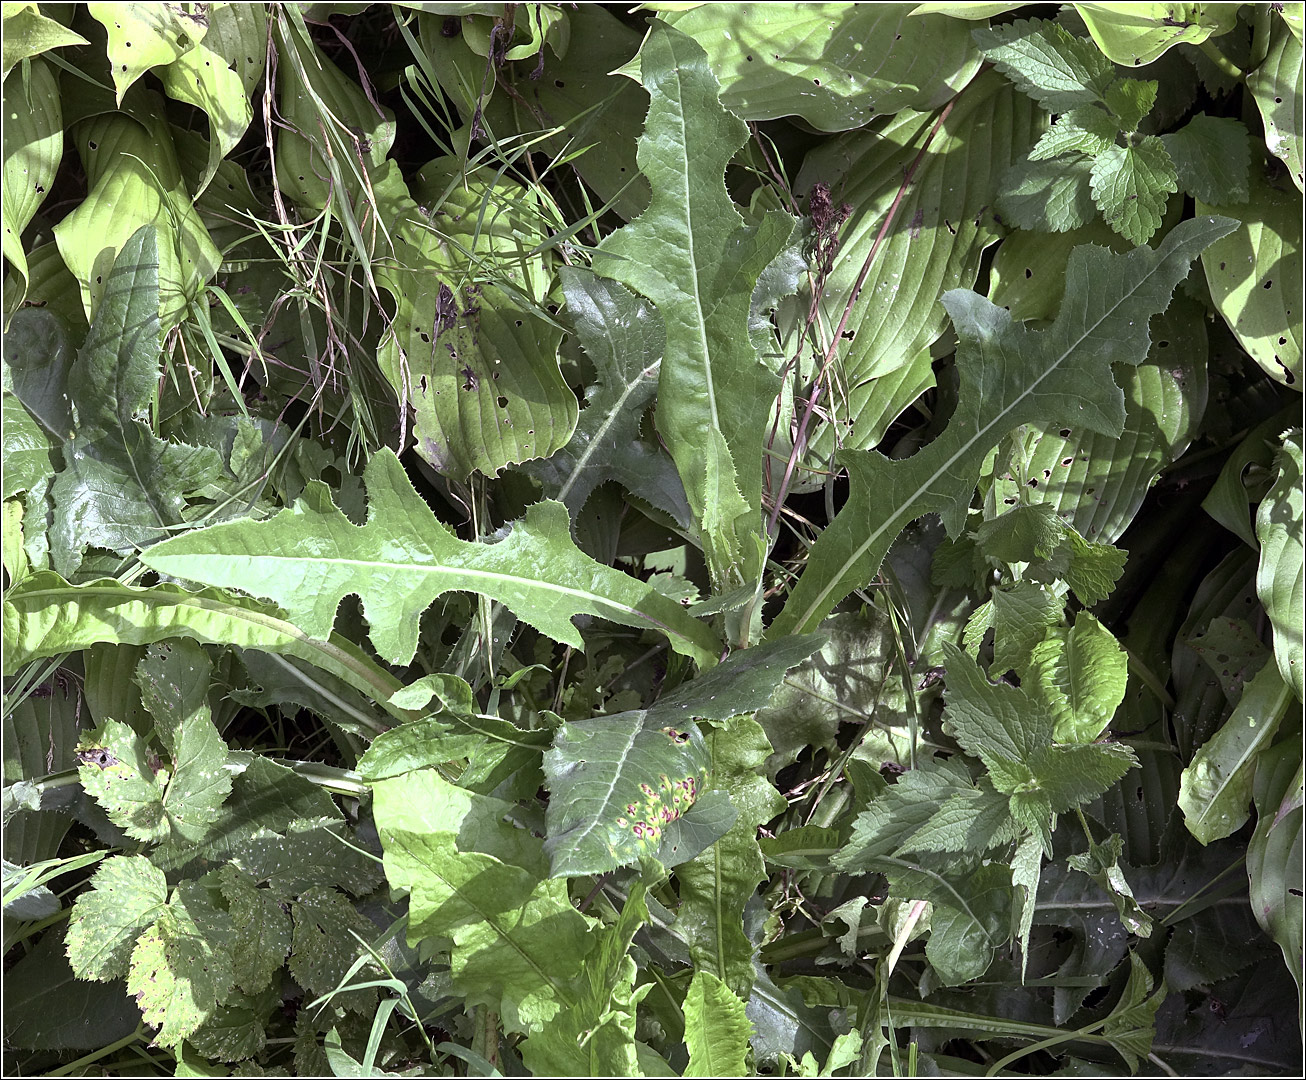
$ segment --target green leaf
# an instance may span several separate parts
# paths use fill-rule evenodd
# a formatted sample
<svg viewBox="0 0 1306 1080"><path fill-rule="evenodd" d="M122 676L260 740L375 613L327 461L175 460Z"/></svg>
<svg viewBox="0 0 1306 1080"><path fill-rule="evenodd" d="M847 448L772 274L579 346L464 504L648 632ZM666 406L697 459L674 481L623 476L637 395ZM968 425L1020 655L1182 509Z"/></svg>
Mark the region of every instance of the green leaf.
<svg viewBox="0 0 1306 1080"><path fill-rule="evenodd" d="M1090 183L1092 165L1086 157L1051 161L1035 161L1018 163L1004 175L997 204L1004 220L1022 229L1044 232L1060 232L1081 227L1094 219L1094 207Z"/></svg>
<svg viewBox="0 0 1306 1080"><path fill-rule="evenodd" d="M1254 167L1249 174L1250 198L1246 204L1232 207L1242 226L1204 251L1201 258L1212 300L1241 345L1273 380L1302 389L1302 321L1301 198L1269 178L1262 168ZM1220 212L1200 201L1195 206L1199 214Z"/></svg>
<svg viewBox="0 0 1306 1080"><path fill-rule="evenodd" d="M1102 1034L1121 1055L1129 1066L1131 1074L1137 1071L1141 1058L1147 1057L1151 1050L1155 1031L1155 1017L1166 996L1165 984L1152 994L1153 979L1146 963L1131 950L1129 978L1123 994L1103 1024Z"/></svg>
<svg viewBox="0 0 1306 1080"><path fill-rule="evenodd" d="M21 71L13 80L7 77L9 48L7 44L3 96L4 123L3 142L3 183L0 195L3 217L3 254L22 281L22 288L16 289L11 281L6 291L13 289L21 300L26 287L28 274L27 259L21 237L51 188L63 155L63 123L57 78L45 60L31 59L26 79ZM6 17L5 25L15 20Z"/></svg>
<svg viewBox="0 0 1306 1080"><path fill-rule="evenodd" d="M545 495L564 504L575 521L593 488L611 479L689 527L691 521L682 483L669 456L640 437L642 421L655 396L666 336L661 318L651 304L620 286L576 267L562 267L559 274L573 328L579 342L596 369L596 382L586 390L586 401L570 441L546 460L532 463L525 470L543 481Z"/></svg>
<svg viewBox="0 0 1306 1080"><path fill-rule="evenodd" d="M328 993L342 984L353 962L362 950L358 937L365 941L375 936L376 930L367 918L358 912L347 897L329 886L315 886L302 893L290 906L293 926L288 968L295 980L308 992L315 995ZM345 994L339 1001L347 1007L367 1012L375 1009L376 999L374 989Z"/></svg>
<svg viewBox="0 0 1306 1080"><path fill-rule="evenodd" d="M215 1013L233 983L233 955L237 942L237 930L229 914L214 905L206 888L197 881L182 881L156 921L138 940L132 955L127 985L128 993L136 997L146 1023L159 1028L154 1041L158 1046L175 1047Z"/></svg>
<svg viewBox="0 0 1306 1080"><path fill-rule="evenodd" d="M1091 106L1080 106L1057 118L1052 127L1039 141L1029 155L1029 161L1040 161L1068 153L1097 154L1114 144L1117 128L1111 117L1101 109Z"/></svg>
<svg viewBox="0 0 1306 1080"><path fill-rule="evenodd" d="M1268 748L1292 700L1292 692L1284 682L1277 665L1266 664L1246 685L1236 708L1216 733L1202 745L1182 774L1178 803L1189 831L1203 844L1231 835L1248 819L1258 757Z"/></svg>
<svg viewBox="0 0 1306 1080"><path fill-rule="evenodd" d="M281 969L292 943L292 927L290 917L283 909L276 893L271 889L259 888L252 877L228 863L219 870L219 886L233 921L240 930L240 948L233 953L233 982L246 994L257 993L271 984L274 974Z"/></svg>
<svg viewBox="0 0 1306 1080"><path fill-rule="evenodd" d="M90 890L80 895L73 907L66 941L67 955L78 978L107 981L125 976L128 972L133 945L140 933L155 922L164 907L167 896L167 885L163 871L155 868L145 856L112 856L102 863L92 878Z"/></svg>
<svg viewBox="0 0 1306 1080"><path fill-rule="evenodd" d="M1130 933L1143 938L1149 937L1152 929L1152 919L1138 903L1119 863L1122 855L1123 843L1119 834L1113 833L1102 845L1090 840L1088 852L1067 857L1068 865L1092 878L1110 898L1120 916L1122 923Z"/></svg>
<svg viewBox="0 0 1306 1080"><path fill-rule="evenodd" d="M1009 939L1010 905L1012 892L1010 870L1005 866L995 863L984 865L957 881L947 880L919 866L895 860L885 860L882 868L889 880L892 893L896 897L929 900L934 906L930 919L930 935L926 945L926 956L944 986L955 986L982 976L992 962L994 951Z"/></svg>
<svg viewBox="0 0 1306 1080"><path fill-rule="evenodd" d="M1247 76L1246 85L1252 93L1264 123L1266 147L1288 167L1289 176L1299 191L1303 191L1303 123L1301 102L1303 93L1303 48L1301 38L1291 32L1287 25L1276 20L1267 54L1263 62ZM1204 201L1219 203L1228 201L1213 198Z"/></svg>
<svg viewBox="0 0 1306 1080"><path fill-rule="evenodd" d="M942 106L972 79L980 62L965 24L939 16L913 17L906 8L877 5L734 5L726 7L706 3L688 10L662 12L661 19L693 38L706 50L710 67L721 83L721 103L746 121L798 115L820 131L839 131L862 127L878 115L909 109L927 111Z"/></svg>
<svg viewBox="0 0 1306 1080"><path fill-rule="evenodd" d="M263 75L267 54L266 12L260 5L232 4L213 5L208 11L207 31L194 38L195 45L168 63L160 73L164 88L170 98L196 106L208 116L210 131L208 161L192 191L197 198L209 184L225 156L233 150L254 118L250 98ZM133 57L136 53L137 44L133 44ZM175 20L186 17L177 13Z"/></svg>
<svg viewBox="0 0 1306 1080"><path fill-rule="evenodd" d="M17 494L31 490L42 481L52 478L54 471L50 458L50 441L16 396L5 391L3 398L3 457L5 468L0 497L8 499Z"/></svg>
<svg viewBox="0 0 1306 1080"><path fill-rule="evenodd" d="M1306 621L1306 595L1303 536L1303 431L1299 426L1285 433L1275 461L1276 478L1257 511L1256 525L1261 551L1257 575L1257 592L1274 629L1274 655L1285 684L1292 688L1300 701L1306 701L1304 689L1303 626Z"/></svg>
<svg viewBox="0 0 1306 1080"><path fill-rule="evenodd" d="M942 653L947 671L947 690L944 720L958 741L967 751L984 759L998 756L1022 763L1037 749L1051 744L1053 717L1021 687L990 683L980 668L966 653L952 645L944 644Z"/></svg>
<svg viewBox="0 0 1306 1080"><path fill-rule="evenodd" d="M850 499L813 545L804 574L768 633L772 638L813 628L845 594L873 577L894 538L908 522L926 512L940 511L951 534L959 533L984 454L1006 432L1023 422L1083 425L1107 435L1119 434L1126 417L1122 392L1108 374L1112 363L1138 364L1147 354L1146 320L1167 305L1172 290L1201 249L1233 227L1226 219L1205 219L1177 225L1155 251L1141 248L1124 257L1093 247L1075 249L1067 267L1067 292L1078 300L1073 308L1065 304L1049 329L1031 332L1017 326L1006 312L973 293L953 289L943 300L958 330L961 382L956 410L943 433L909 459L891 461L872 453L849 453L840 459L850 471Z"/></svg>
<svg viewBox="0 0 1306 1080"><path fill-rule="evenodd" d="M1258 759L1253 791L1257 812L1257 827L1247 847L1247 869L1250 885L1250 904L1257 921L1281 948L1285 962L1302 994L1303 906L1299 895L1303 866L1303 775L1299 742L1294 739L1286 739Z"/></svg>
<svg viewBox="0 0 1306 1080"><path fill-rule="evenodd" d="M6 4L3 20L3 61L0 76L6 79L13 68L23 59L37 56L46 51L63 46L89 44L86 39L56 21L41 14L37 3ZM6 107L6 119L10 115Z"/></svg>
<svg viewBox="0 0 1306 1080"><path fill-rule="evenodd" d="M532 505L506 538L494 544L461 542L433 516L390 449L374 454L364 473L370 504L367 525L355 526L331 501L327 486L312 481L295 505L265 522L237 521L198 530L156 546L146 556L149 567L177 577L237 588L272 599L307 633L324 638L329 632L341 599L352 592L360 595L374 645L391 662L406 663L415 655L419 615L438 597L452 590L475 591L504 603L519 617L555 639L583 649L583 640L570 618L583 613L665 633L675 649L709 666L717 651L708 628L648 584L587 558L570 539L570 522L563 505L549 501Z"/></svg>
<svg viewBox="0 0 1306 1080"><path fill-rule="evenodd" d="M1024 93L1032 97L1052 113L1059 113L1100 101L1115 76L1114 66L1090 43L1074 37L1069 31L1054 22L1035 19L1016 21L1000 26L972 30L972 35L986 57Z"/></svg>
<svg viewBox="0 0 1306 1080"><path fill-rule="evenodd" d="M253 649L298 657L337 677L405 719L412 716L388 701L401 683L352 643L334 633L328 640L317 640L270 612L266 605L210 588L193 593L170 583L147 588L128 587L108 578L75 588L50 571L40 571L4 594L3 663L7 671L35 659L88 648L98 642L143 645L173 637L189 637L202 643Z"/></svg>
<svg viewBox="0 0 1306 1080"><path fill-rule="evenodd" d="M1037 645L1062 621L1064 605L1062 600L1039 583L1020 580L1007 589L995 590L992 595L994 639L992 669L996 674L1014 670L1023 680Z"/></svg>
<svg viewBox="0 0 1306 1080"><path fill-rule="evenodd" d="M1087 611L1077 614L1074 626L1068 629L1053 629L1032 651L1029 678L1022 684L1034 686L1039 697L1050 709L1054 717L1053 740L1059 743L1092 743L1106 729L1124 697L1127 679L1127 659L1125 651L1110 632Z"/></svg>
<svg viewBox="0 0 1306 1080"><path fill-rule="evenodd" d="M617 280L653 300L667 327L666 355L659 374L657 425L676 461L696 523L716 590L754 581L762 569L762 445L779 385L778 375L760 362L748 335L751 296L759 275L786 246L794 230L794 220L783 212L769 211L755 228L745 227L723 184L724 167L748 136L744 123L719 105L717 81L699 44L675 30L656 23L640 51L641 81L652 97L638 160L654 191L649 208L631 224L608 235L594 254L593 268L597 274Z"/></svg>
<svg viewBox="0 0 1306 1080"><path fill-rule="evenodd" d="M209 27L209 20L191 14L183 9L166 6L123 6L116 3L88 3L89 14L104 26L108 34L107 48L119 105L126 90L150 68L170 64L193 49L204 37Z"/></svg>
<svg viewBox="0 0 1306 1080"><path fill-rule="evenodd" d="M1083 20L1094 41L1110 61L1128 68L1149 64L1175 45L1199 43L1232 30L1237 23L1237 9L1228 5L1204 3L1184 4L1162 3L1075 3L1074 7Z"/></svg>
<svg viewBox="0 0 1306 1080"><path fill-rule="evenodd" d="M1248 175L1250 160L1250 146L1245 125L1234 119L1199 113L1175 133L1160 136L1161 141L1174 165L1181 190L1208 204L1231 205L1245 202L1249 196Z"/></svg>
<svg viewBox="0 0 1306 1080"><path fill-rule="evenodd" d="M56 478L52 491L56 507L50 547L56 568L68 576L81 565L83 547L94 544L126 555L156 541L182 519L186 495L218 475L222 462L211 448L165 443L142 421L158 391L160 344L157 237L153 227L142 227L122 248L104 285L104 292L89 335L69 375L69 391L77 421L76 431L64 450L65 469Z"/></svg>
<svg viewBox="0 0 1306 1080"><path fill-rule="evenodd" d="M1093 199L1112 228L1135 244L1145 244L1160 225L1169 195L1179 190L1175 167L1160 139L1154 136L1148 136L1130 147L1112 146L1094 158L1091 173L1091 188Z"/></svg>
<svg viewBox="0 0 1306 1080"><path fill-rule="evenodd" d="M1234 533L1254 550L1260 547L1255 533L1254 510L1264 496L1271 481L1270 472L1280 436L1292 423L1300 411L1289 406L1278 414L1262 421L1251 429L1225 461L1218 478L1202 503L1202 508L1224 527Z"/></svg>
<svg viewBox="0 0 1306 1080"><path fill-rule="evenodd" d="M1053 813L1060 814L1088 802L1109 789L1138 763L1131 748L1123 744L1101 743L1082 743L1038 748L1028 759L1034 787L1045 796Z"/></svg>
<svg viewBox="0 0 1306 1080"><path fill-rule="evenodd" d="M745 1002L739 999L726 984L710 972L700 970L695 972L684 1001L685 1041L690 1056L683 1076L719 1076L744 1075L752 1025L747 1015Z"/></svg>
<svg viewBox="0 0 1306 1080"><path fill-rule="evenodd" d="M1159 84L1153 80L1144 81L1127 78L1115 80L1104 96L1105 103L1117 119L1122 130L1128 133L1136 131L1142 119L1150 113L1156 101Z"/></svg>

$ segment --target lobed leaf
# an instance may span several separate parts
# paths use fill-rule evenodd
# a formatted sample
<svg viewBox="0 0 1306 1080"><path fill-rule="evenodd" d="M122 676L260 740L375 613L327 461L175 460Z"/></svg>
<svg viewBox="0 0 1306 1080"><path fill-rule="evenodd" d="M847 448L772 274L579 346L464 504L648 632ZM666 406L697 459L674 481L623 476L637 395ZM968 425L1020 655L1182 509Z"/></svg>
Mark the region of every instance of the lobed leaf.
<svg viewBox="0 0 1306 1080"><path fill-rule="evenodd" d="M90 890L79 896L72 909L66 943L67 956L79 978L107 981L125 976L128 972L133 946L140 933L154 923L164 908L168 891L164 873L143 856L113 856L103 862L92 877Z"/></svg>

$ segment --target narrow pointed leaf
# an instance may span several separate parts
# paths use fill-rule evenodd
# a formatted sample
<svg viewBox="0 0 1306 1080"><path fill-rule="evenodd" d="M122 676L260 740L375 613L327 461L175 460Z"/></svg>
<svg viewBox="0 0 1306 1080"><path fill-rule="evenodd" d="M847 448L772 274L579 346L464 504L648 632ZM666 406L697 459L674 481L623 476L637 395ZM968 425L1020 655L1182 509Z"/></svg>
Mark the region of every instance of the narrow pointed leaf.
<svg viewBox="0 0 1306 1080"><path fill-rule="evenodd" d="M1296 427L1285 434L1276 458L1277 476L1257 511L1256 525L1261 551L1257 575L1257 592L1274 629L1274 655L1284 681L1296 694L1299 701L1306 701L1303 682L1306 677L1306 660L1303 655L1303 626L1306 621L1306 575L1303 533L1303 430Z"/></svg>

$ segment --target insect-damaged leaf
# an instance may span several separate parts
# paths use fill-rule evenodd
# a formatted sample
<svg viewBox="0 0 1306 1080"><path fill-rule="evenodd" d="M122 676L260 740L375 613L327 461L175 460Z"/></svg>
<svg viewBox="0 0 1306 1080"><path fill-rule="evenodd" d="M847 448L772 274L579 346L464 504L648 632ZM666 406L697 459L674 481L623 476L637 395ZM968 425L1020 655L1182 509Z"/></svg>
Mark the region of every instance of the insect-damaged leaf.
<svg viewBox="0 0 1306 1080"><path fill-rule="evenodd" d="M328 635L341 599L356 592L362 599L374 645L391 662L408 663L416 650L419 616L439 596L455 589L477 592L497 600L540 631L564 643L583 648L583 640L570 618L582 613L666 634L673 648L708 666L715 661L717 648L710 630L650 585L589 558L572 543L566 508L555 502L534 503L505 539L493 544L462 542L440 524L414 489L394 453L385 448L371 459L365 471L370 506L367 524L357 527L331 502L328 487L314 480L301 500L266 522L229 522L174 538L148 553L148 565L169 575L242 589L278 602L294 623L318 638Z"/></svg>

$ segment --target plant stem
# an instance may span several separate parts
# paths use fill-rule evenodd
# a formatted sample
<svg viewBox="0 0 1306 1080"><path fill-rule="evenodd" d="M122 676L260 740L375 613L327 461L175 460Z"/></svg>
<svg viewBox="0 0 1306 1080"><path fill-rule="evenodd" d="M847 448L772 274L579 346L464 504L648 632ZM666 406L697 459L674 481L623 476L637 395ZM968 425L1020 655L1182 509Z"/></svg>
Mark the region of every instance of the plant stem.
<svg viewBox="0 0 1306 1080"><path fill-rule="evenodd" d="M49 1077L56 1077L69 1075L80 1070L85 1066L116 1052L142 1039L142 1029L139 1025L133 1033L107 1046L100 1048L85 1056L44 1074Z"/></svg>
<svg viewBox="0 0 1306 1080"><path fill-rule="evenodd" d="M1239 68L1223 53L1215 46L1211 40L1207 39L1199 43L1199 48L1220 71L1228 77L1240 82L1245 79L1245 73Z"/></svg>

